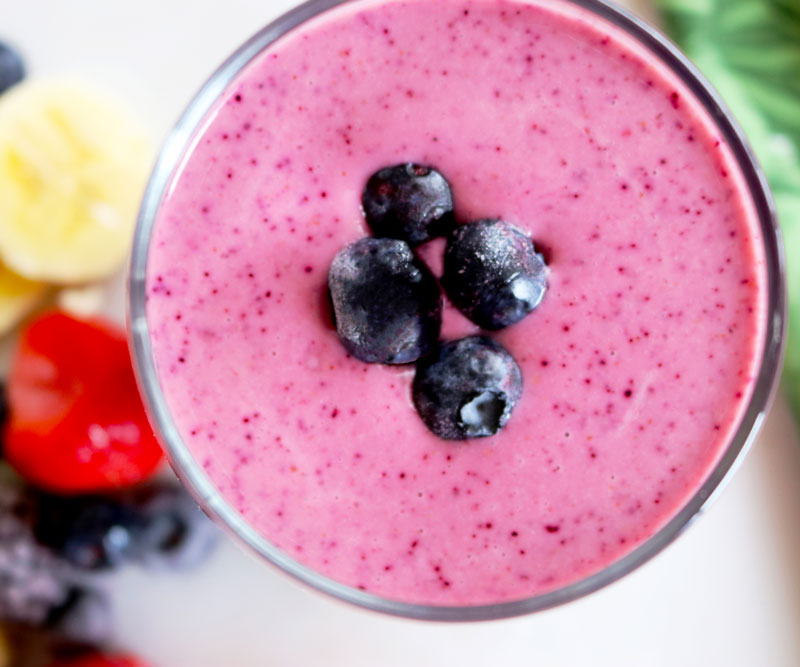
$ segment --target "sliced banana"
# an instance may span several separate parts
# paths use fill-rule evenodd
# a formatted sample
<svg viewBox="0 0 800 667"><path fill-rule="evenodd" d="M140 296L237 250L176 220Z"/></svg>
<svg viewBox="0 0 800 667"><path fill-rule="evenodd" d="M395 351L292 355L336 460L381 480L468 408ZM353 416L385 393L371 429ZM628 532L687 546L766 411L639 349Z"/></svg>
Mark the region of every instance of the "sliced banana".
<svg viewBox="0 0 800 667"><path fill-rule="evenodd" d="M41 301L47 291L47 285L40 282L31 281L17 275L4 266L0 265L0 336L7 333Z"/></svg>
<svg viewBox="0 0 800 667"><path fill-rule="evenodd" d="M104 312L108 297L109 287L104 283L65 288L60 291L56 299L56 303L60 309L79 317L87 318L98 315Z"/></svg>
<svg viewBox="0 0 800 667"><path fill-rule="evenodd" d="M72 81L28 81L14 87L0 98L0 259L16 272L29 279L64 284L85 282L107 277L122 263L129 248L138 207L153 155L150 142L134 118L102 93Z"/></svg>

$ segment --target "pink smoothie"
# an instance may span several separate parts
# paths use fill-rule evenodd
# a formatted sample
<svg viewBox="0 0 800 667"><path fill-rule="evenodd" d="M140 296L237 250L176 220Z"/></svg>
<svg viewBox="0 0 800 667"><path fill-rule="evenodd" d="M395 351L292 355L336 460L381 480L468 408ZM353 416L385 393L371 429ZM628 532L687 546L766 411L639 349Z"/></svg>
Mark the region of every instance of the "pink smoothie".
<svg viewBox="0 0 800 667"><path fill-rule="evenodd" d="M157 219L149 255L147 312L159 379L173 418L188 447L225 499L259 532L294 559L339 582L396 600L443 605L496 603L540 594L595 573L634 549L671 519L700 486L731 440L752 391L764 338L766 278L762 236L741 175L709 117L679 80L621 31L566 3L505 0L369 0L332 10L277 41L239 75L210 114L172 183ZM327 270L342 246L368 234L360 209L360 194L370 174L384 166L406 161L435 165L451 182L460 221L499 216L529 231L550 262L549 289L537 311L496 335L521 366L525 390L507 426L494 437L463 442L442 441L426 429L410 401L414 366L367 365L347 355L332 326L326 300ZM447 339L477 330L451 307L445 307L443 334ZM443 248L440 240L423 248L421 254L438 272Z"/></svg>

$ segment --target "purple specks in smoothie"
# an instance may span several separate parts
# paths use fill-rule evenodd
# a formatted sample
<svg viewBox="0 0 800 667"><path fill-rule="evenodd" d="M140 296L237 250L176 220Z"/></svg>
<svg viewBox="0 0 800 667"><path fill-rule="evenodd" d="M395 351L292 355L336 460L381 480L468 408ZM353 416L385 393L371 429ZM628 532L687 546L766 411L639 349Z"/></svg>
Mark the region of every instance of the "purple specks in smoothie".
<svg viewBox="0 0 800 667"><path fill-rule="evenodd" d="M408 553L409 556L413 556L414 552L417 548L420 542L416 539L410 543L410 547L407 553Z"/></svg>
<svg viewBox="0 0 800 667"><path fill-rule="evenodd" d="M545 527L546 532L552 534L559 532L560 528L560 525L554 524L546 524Z"/></svg>
<svg viewBox="0 0 800 667"><path fill-rule="evenodd" d="M523 89L544 91L545 97L552 88L552 73L556 67L564 74L560 99L565 117L574 111L579 119L576 127L591 126L595 143L590 146L583 134L579 156L569 145L561 144L554 151L542 151L541 175L534 169L518 174L537 187L507 183L517 200L510 202L511 208L537 212L536 227L530 231L543 236L555 233L551 221L563 217L565 207L575 227L568 241L556 234L552 242L561 243L561 267L555 272L552 308L556 308L547 323L543 315L537 323L537 347L518 352L532 377L541 376L539 417L558 426L552 443L530 442L530 461L520 461L520 473L538 470L537 482L545 484L555 464L564 464L560 475L570 484L569 469L596 467L604 489L609 471L619 472L617 487L646 500L642 519L621 527L603 505L597 521L574 531L563 529L555 538L542 528L529 530L558 518L552 525L573 521L573 515L550 517L517 508L513 533L504 516L505 506L489 499L509 487L504 477L501 447L475 463L468 451L456 451L455 460L444 463L444 452L430 447L430 442L410 450L411 458L380 456L378 449L370 449L369 459L376 467L367 473L366 460L361 463L366 479L379 484L357 484L375 494L375 504L362 501L362 508L338 516L342 527L336 530L352 530L353 525L368 526L376 545L389 546L388 539L400 539L400 556L418 529L425 528L424 559L422 549L410 552L411 557L395 562L393 554L373 557L362 567L348 570L348 564L355 564L362 550L341 542L336 558L328 558L327 540L324 547L305 537L284 537L298 526L307 536L333 517L322 510L314 520L310 517L275 518L275 504L268 504L260 517L254 520L260 492L273 493L265 482L248 481L252 474L234 480L244 495L223 480L223 491L268 538L281 536L280 543L291 552L294 543L306 545L303 563L356 587L358 584L376 593L401 598L406 593L429 598L432 603L471 603L472 577L465 578L461 563L441 557L444 543L468 553L471 571L477 579L491 568L498 573L498 586L491 589L517 596L519 592L537 592L540 580L561 585L564 568L554 562L580 563L583 556L595 564L612 561L641 541L638 535L646 525L667 516L679 502L696 469L691 462L675 476L667 475L668 465L681 460L681 441L695 436L694 425L707 434L709 422L700 420L700 411L692 418L684 412L691 399L687 395L706 394L700 384L705 380L691 364L679 366L674 349L682 319L676 313L682 306L684 323L701 318L712 336L728 332L726 340L714 345L716 358L706 365L707 345L695 355L714 374L715 386L723 387L717 419L727 433L729 416L722 409L736 395L737 410L745 403L747 367L745 341L752 338L752 319L746 310L756 305L760 276L744 268L759 239L748 239L746 246L745 229L748 226L735 204L739 201L737 189L726 197L724 187L719 187L720 174L727 177L727 152L717 152L709 159L701 149L710 142L704 125L689 114L696 105L683 88L674 89L683 96L677 110L671 111L670 94L673 89L657 68L644 67L633 53L625 64L618 61L619 51L627 49L624 38L610 40L589 27L583 50L579 41L565 45L546 21L570 29L571 23L564 24L526 5L522 13L526 16L501 22L492 21L497 9L492 2L471 6L473 16L468 21L458 21L446 35L458 33L459 41L437 40L432 25L406 29L387 14L377 13L371 25L362 27L355 18L352 20L358 30L370 32L370 42L379 50L374 60L361 63L361 36L355 31L331 31L323 36L336 63L309 62L307 47L305 53L294 55L291 42L276 47L281 53L280 63L263 56L263 69L255 68L240 89L245 99L236 106L231 97L208 134L216 140L209 146L198 142L197 152L218 158L216 181L228 185L227 191L196 192L190 200L179 181L175 201L169 212L207 236L187 239L186 257L191 257L190 242L201 251L204 245L220 244L219 252L204 260L214 276L202 277L202 268L194 270L187 283L178 282L164 261L154 264L154 272L163 271L168 285L152 297L165 322L161 338L164 363L168 367L186 352L180 344L180 332L172 340L167 332L190 325L189 364L179 369L181 379L191 379L187 370L195 372L195 360L214 353L221 361L232 358L218 350L225 338L203 343L199 329L209 325L203 309L218 315L224 305L231 307L231 317L216 326L218 335L226 322L239 326L237 315L246 309L252 324L261 305L270 318L270 336L285 336L289 329L282 321L298 323L297 332L318 342L313 355L319 357L320 366L288 395L290 417L274 415L271 400L268 417L258 430L253 429L256 439L269 444L268 462L283 466L288 477L288 456L305 446L313 459L308 461L309 470L324 471L328 488L337 488L355 463L354 451L366 451L362 442L349 441L363 428L366 436L379 409L385 418L381 432L388 438L405 431L401 407L404 406L397 396L403 394L403 380L398 375L376 382L377 374L348 373L351 364L339 351L329 360L325 347L331 341L325 318L325 289L312 278L326 267L326 252L341 242L364 231L351 225L347 199L337 194L358 187L351 175L380 156L366 149L377 144L373 140L379 127L384 135L386 127L405 126L403 117L408 105L416 105L433 80L446 91L464 79L463 65L481 57L469 51L480 36L484 41L480 48L490 48L491 58L485 61L488 67L495 63L503 70L525 77ZM654 250L656 244L670 248L673 241L685 247L702 244L710 251L706 272L713 272L721 292L715 296L699 295L697 305L664 299L657 281L663 278L695 279L700 271L690 252L680 272L669 261L662 262ZM655 465L656 456L650 456L653 441L670 439L669 458L662 454L656 470L646 470L653 480L666 479L662 499L651 484L643 491L644 483L614 468L620 465L619 456L608 444L610 437L602 430L626 424ZM493 174L503 174L503 164L515 158L517 140L503 130L470 136L485 136L480 152L475 158L485 172L487 184L465 177L462 186L465 201L461 212L466 217L479 213L484 190L497 189ZM271 219L262 225L263 209L255 204L242 224L238 257L221 258L223 243L218 240L229 233L232 223L226 200L245 174L258 177L269 201ZM404 134L410 154L429 155L432 163L461 148L454 128L436 123ZM476 530L476 537L470 538L478 519L484 518L471 512L449 512L445 529L463 537L461 545L448 534L437 544L436 526L427 521L445 503L430 503L428 492L438 491L438 497L451 497L452 503L480 501L484 508L491 507L497 530ZM524 101L502 79L485 77L478 90L490 111L505 109L524 118L531 113L530 99ZM368 115L353 100L336 99L336 93L329 95L321 75L337 77L349 87L362 85L357 77L376 72L396 72L401 65L410 78L372 78L370 86L363 85L365 99L374 92ZM198 457L213 450L212 479L222 478L226 465L224 442L237 440L248 451L255 450L263 443L244 443L245 424L239 412L232 415L233 438L224 433L222 425L217 431L217 443L197 444ZM258 338L256 327L236 331L238 349L248 356L251 349L267 360L277 346L288 372L296 374L295 358L283 354L287 348L273 345L273 338ZM291 134L292 139L244 133L242 142L220 141L222 131L232 138L243 129L243 120L268 128L271 117L292 124L297 116L297 131ZM393 516L390 528L397 531L392 537L369 513L379 514L381 496L396 500L398 489L414 498L416 514L406 505L403 513ZM296 433L286 433L286 447L274 447L271 437L284 419L289 431L295 431L293 419L304 412L316 429L324 429L326 434L312 444ZM266 232L270 244L287 247L300 253L294 262L275 261L275 255L266 257L247 249L256 238ZM359 393L348 400L365 406L355 420L349 416L349 405L334 406L341 400L342 379L350 377ZM282 156L292 156L302 166L302 173L294 173L298 183L285 193L287 170L282 173L274 165ZM424 43L429 57L441 44L443 59L422 58L411 47L408 37L420 31L430 38ZM547 109L537 109L537 122L551 130L551 135L563 137L561 119ZM269 259L275 263L264 262L265 275L250 279L237 261L259 255L258 261ZM617 154L618 143L602 146L605 137L618 137L625 129L632 129L639 141L630 142L625 155ZM176 259L173 249L179 240L173 233L153 240L164 260L167 252ZM674 403L654 411L659 415L651 425L647 420L655 414L646 391L658 386L659 406L662 398ZM537 131L527 131L523 123L519 137L533 150L546 140ZM453 11L437 25L444 33L447 20L456 18L467 4L459 0L443 0ZM404 51L387 48L387 38L379 38L383 25L392 25L393 35ZM416 0L407 3L377 3L379 6L397 8L397 17L415 11ZM342 447L333 470L326 464L332 454L319 450L336 441ZM637 396L627 403L618 401L632 376L635 379ZM359 129L346 131L353 146L344 145L336 128L349 120ZM641 208L641 223L634 232L625 232L623 222ZM432 575L431 568L440 563L453 585L448 588ZM517 350L525 349L525 336L509 330L507 341ZM295 207L301 194L308 193L312 199L302 220ZM601 553L601 541L594 532L597 522L607 521L605 553ZM307 141L300 125L317 121L320 132ZM426 117L429 110L440 112L438 94L426 99ZM684 387L673 388L671 378L677 370L684 370ZM271 88L261 107L254 93L259 85ZM626 118L612 113L611 97L617 97L617 107L631 110ZM518 566L526 560L526 549L537 569L531 574ZM609 349L620 348L630 337L640 342L624 347L624 354L609 356ZM200 173L192 155L183 178ZM713 209L697 188L701 185L718 202ZM613 217L583 222L596 209ZM657 238L650 239L654 219L663 222ZM591 339L605 340L603 351L592 350ZM316 172L307 172L308 156L315 155ZM637 254L628 252L631 237L640 242ZM239 286L246 292L248 301L234 301ZM272 475L270 481L293 493L289 485ZM621 534L628 538L628 548L618 547L616 540ZM168 287L174 294L171 304L160 297ZM541 45L532 46L532 34L541 30ZM744 356L725 366L735 348ZM602 292L589 282L594 280L593 268L599 266L596 281L602 285ZM577 577L594 566L579 566L571 575ZM732 384L717 378L731 379L738 371L746 374ZM480 478L462 476L465 469L478 470ZM547 552L563 551L558 560L548 561ZM409 478L402 485L398 481L398 470L403 469ZM253 150L234 156L233 151L241 150L253 141ZM225 179L226 168L232 168L236 177L232 182ZM290 224L283 223L284 215L293 213L298 218ZM754 284L736 285L742 277L752 276ZM207 435L204 427L190 443L193 445ZM298 397L315 395L304 409ZM299 136L307 146L300 152L294 148ZM544 26L531 20L528 14L544 17ZM486 17L484 28L474 29L473 22ZM568 90L581 92L580 102L567 95ZM640 197L653 185L659 195ZM715 234L712 243L703 243L702 234ZM258 155L258 165L247 168L254 152ZM585 439L588 433L596 435L591 449ZM639 120L647 121L647 135L640 131ZM595 48L601 36L605 40L605 51ZM586 406L576 399L579 390L586 396ZM641 95L645 83L656 95ZM257 468L261 463L257 453L249 465ZM417 91L414 99L406 99L404 90ZM422 76L430 62L437 62L432 72ZM587 172L582 181L574 174L579 168ZM683 121L685 130L673 128L673 121ZM273 280L272 273L279 267L284 276ZM540 186L553 186L547 190L554 196L542 195ZM728 237L730 229L742 231L739 237ZM616 401L616 409L607 414L604 408ZM694 143L686 141L689 130L697 137ZM714 251L720 245L727 245L724 255ZM301 285L303 298L296 298L295 288ZM213 287L219 291L215 299L207 296ZM196 424L195 413L186 417L189 424ZM686 214L681 218L678 207L686 204ZM306 83L314 77L318 92ZM548 410L552 402L558 401L560 409ZM565 431L572 432L569 441L560 437ZM548 60L539 60L540 51L548 53ZM214 213L199 208L199 203L205 203ZM618 265L625 265L626 274L618 274ZM263 389L282 400L270 386ZM307 276L304 267L313 266L314 272ZM540 454L545 445L552 449L547 455ZM320 386L320 376L324 375L328 386ZM715 303L726 303L725 311L714 306ZM302 115L293 111L298 105L304 108ZM431 23L437 22L437 12L431 13ZM299 76L296 85L289 81L292 75ZM335 162L326 161L329 154L335 154ZM507 149L499 154L494 147L503 146ZM498 196L506 196L501 182ZM726 271L719 275L713 270L726 267ZM179 310L183 313L182 321L174 317ZM448 481L439 475L446 472L452 478ZM325 212L314 210L314 200ZM636 290L632 293L629 284L635 280ZM560 392L547 394L551 385ZM394 88L399 80L405 81L400 89ZM565 546L563 533L571 533ZM286 294L282 304L277 296L280 293ZM277 388L287 377L274 381ZM310 223L319 217L318 229ZM712 437L722 441L725 432ZM296 227L296 236L291 235L289 227ZM665 418L677 423L669 428ZM624 193L620 183L630 184ZM698 385L688 392L690 381ZM422 452L430 452L430 459L422 457ZM274 372L280 373L280 364L275 364ZM485 484L490 473L493 485ZM643 164L648 166L647 173L640 171ZM239 495L246 503L232 500ZM636 99L648 98L641 106ZM572 330L562 331L563 322ZM393 410L382 410L390 402ZM330 108L318 104L324 99ZM424 489L424 496L417 496L419 489ZM228 463L235 464L232 452ZM496 600L476 600L476 602L494 602Z"/></svg>

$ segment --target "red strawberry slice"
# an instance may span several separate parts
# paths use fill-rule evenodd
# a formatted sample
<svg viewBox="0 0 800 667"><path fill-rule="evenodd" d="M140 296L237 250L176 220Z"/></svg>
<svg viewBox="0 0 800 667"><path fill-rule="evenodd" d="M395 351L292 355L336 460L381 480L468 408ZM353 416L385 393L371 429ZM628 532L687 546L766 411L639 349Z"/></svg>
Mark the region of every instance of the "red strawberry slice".
<svg viewBox="0 0 800 667"><path fill-rule="evenodd" d="M29 482L52 492L70 494L115 489L142 481L154 472L162 458L161 450L149 424L137 389L124 333L119 327L103 319L79 320L60 312L52 312L39 317L23 331L13 359L7 385L9 414L4 433L3 452L5 458Z"/></svg>

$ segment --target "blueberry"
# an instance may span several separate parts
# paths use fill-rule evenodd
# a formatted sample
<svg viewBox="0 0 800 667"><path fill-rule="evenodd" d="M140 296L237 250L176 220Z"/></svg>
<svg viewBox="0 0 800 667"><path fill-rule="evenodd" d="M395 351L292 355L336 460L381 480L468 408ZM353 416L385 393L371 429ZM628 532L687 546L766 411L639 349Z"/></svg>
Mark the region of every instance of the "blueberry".
<svg viewBox="0 0 800 667"><path fill-rule="evenodd" d="M545 293L547 268L542 256L536 252L533 242L525 232L502 220L486 219L457 227L447 239L442 284L452 303L475 323L485 329L496 330L518 322L539 305Z"/></svg>
<svg viewBox="0 0 800 667"><path fill-rule="evenodd" d="M141 521L134 507L128 503L115 497L91 496L60 497L42 494L39 499L33 523L34 534L39 542L53 550L61 557L76 567L88 570L110 569L122 564L132 550L140 528Z"/></svg>
<svg viewBox="0 0 800 667"><path fill-rule="evenodd" d="M428 353L435 345L440 332L442 300L438 283L427 267L413 253L405 242L392 239L364 238L347 246L336 255L330 267L328 281L337 332L346 349L355 357L368 363L401 364L411 362Z"/></svg>
<svg viewBox="0 0 800 667"><path fill-rule="evenodd" d="M440 345L435 353L419 362L413 384L413 401L422 420L433 433L444 439L458 440L495 435L508 421L512 411L522 392L522 377L520 369L511 354L501 345L486 337L472 336Z"/></svg>
<svg viewBox="0 0 800 667"><path fill-rule="evenodd" d="M25 75L25 67L22 59L19 53L4 43L0 42L0 95L13 85L24 79Z"/></svg>
<svg viewBox="0 0 800 667"><path fill-rule="evenodd" d="M160 484L147 487L137 501L143 521L136 550L136 558L144 566L153 569L178 569L194 567L204 562L213 551L219 540L219 532L215 525L206 517L188 493L175 484Z"/></svg>
<svg viewBox="0 0 800 667"><path fill-rule="evenodd" d="M363 209L368 223L376 236L399 239L415 245L449 232L454 223L453 198L449 184L440 172L431 167L408 163L381 169L369 179L362 196Z"/></svg>
<svg viewBox="0 0 800 667"><path fill-rule="evenodd" d="M38 500L32 526L37 540L77 568L88 570L110 569L129 562L137 562L147 567L162 568L188 567L199 563L210 554L217 542L218 531L181 487L170 483L154 483L115 494L63 498L42 494Z"/></svg>

